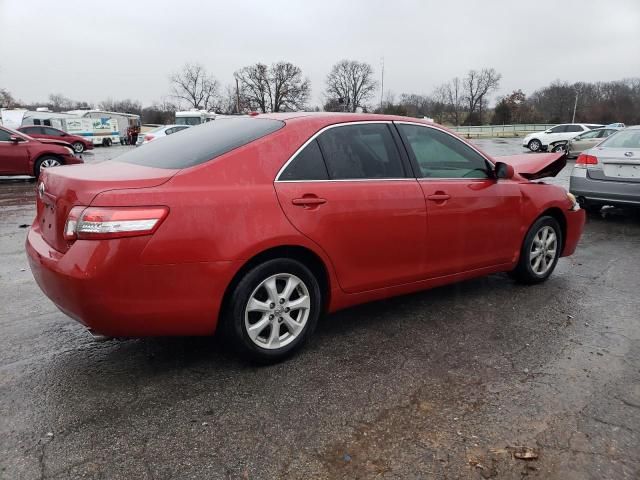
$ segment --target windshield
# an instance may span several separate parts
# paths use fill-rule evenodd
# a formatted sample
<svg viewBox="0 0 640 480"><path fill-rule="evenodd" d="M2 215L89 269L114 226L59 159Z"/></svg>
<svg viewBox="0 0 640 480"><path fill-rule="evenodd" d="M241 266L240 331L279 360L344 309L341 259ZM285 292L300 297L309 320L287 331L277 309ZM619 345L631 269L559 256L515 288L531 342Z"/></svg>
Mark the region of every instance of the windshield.
<svg viewBox="0 0 640 480"><path fill-rule="evenodd" d="M201 117L199 116L196 116L192 117L177 117L176 120L176 125L188 125L193 126L202 124L201 123Z"/></svg>
<svg viewBox="0 0 640 480"><path fill-rule="evenodd" d="M640 148L640 129L634 129L630 130L624 130L613 134L600 144L601 147L614 148L621 148L636 149Z"/></svg>
<svg viewBox="0 0 640 480"><path fill-rule="evenodd" d="M180 135L169 135L161 142L151 142L143 149L132 150L113 160L116 161L159 168L178 169L186 168L203 163L264 136L274 132L284 126L284 122L272 119L238 118L223 122L210 122L191 128L184 129Z"/></svg>
<svg viewBox="0 0 640 480"><path fill-rule="evenodd" d="M11 128L2 126L2 128L10 133L10 135L14 136L18 136L30 140L35 140L35 138L30 136L23 132L15 130Z"/></svg>

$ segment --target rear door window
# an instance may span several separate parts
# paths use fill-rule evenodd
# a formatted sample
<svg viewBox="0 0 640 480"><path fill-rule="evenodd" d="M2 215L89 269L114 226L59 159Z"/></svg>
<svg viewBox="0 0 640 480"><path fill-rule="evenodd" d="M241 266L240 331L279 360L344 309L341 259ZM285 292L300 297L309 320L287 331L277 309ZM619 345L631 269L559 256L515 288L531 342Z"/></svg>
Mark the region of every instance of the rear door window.
<svg viewBox="0 0 640 480"><path fill-rule="evenodd" d="M566 132L581 132L585 129L579 125L567 125L566 128Z"/></svg>
<svg viewBox="0 0 640 480"><path fill-rule="evenodd" d="M61 132L57 130L56 129L43 127L44 133L45 135L54 136L61 136Z"/></svg>
<svg viewBox="0 0 640 480"><path fill-rule="evenodd" d="M131 150L112 161L116 161L159 168L176 169L188 168L208 161L278 130L284 126L284 122L271 119L247 117L213 121L194 127L186 129L181 135L169 135L161 142L151 142L143 148Z"/></svg>
<svg viewBox="0 0 640 480"><path fill-rule="evenodd" d="M329 176L317 140L314 139L301 151L294 158L285 169L279 177L279 180L288 181L323 180L328 180Z"/></svg>
<svg viewBox="0 0 640 480"><path fill-rule="evenodd" d="M318 137L318 142L327 167L329 178L333 180L364 179L385 179L402 178L406 176L399 152L390 130L389 124L383 123L370 123L366 124L343 125L329 129Z"/></svg>

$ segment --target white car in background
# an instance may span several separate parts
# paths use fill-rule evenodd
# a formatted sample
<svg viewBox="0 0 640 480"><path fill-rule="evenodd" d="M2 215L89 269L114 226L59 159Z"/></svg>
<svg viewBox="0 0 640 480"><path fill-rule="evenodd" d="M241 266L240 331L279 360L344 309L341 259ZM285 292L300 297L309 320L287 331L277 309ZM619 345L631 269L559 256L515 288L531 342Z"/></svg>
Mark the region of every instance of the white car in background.
<svg viewBox="0 0 640 480"><path fill-rule="evenodd" d="M604 125L596 124L578 124L573 123L569 124L559 124L547 130L530 134L524 137L522 145L533 152L537 152L547 150L550 144L560 141L567 141L583 132L598 128L602 128Z"/></svg>
<svg viewBox="0 0 640 480"><path fill-rule="evenodd" d="M156 128L147 132L143 135L139 135L136 146L140 146L144 144L148 143L154 140L176 133L185 129L190 128L190 125L165 125Z"/></svg>

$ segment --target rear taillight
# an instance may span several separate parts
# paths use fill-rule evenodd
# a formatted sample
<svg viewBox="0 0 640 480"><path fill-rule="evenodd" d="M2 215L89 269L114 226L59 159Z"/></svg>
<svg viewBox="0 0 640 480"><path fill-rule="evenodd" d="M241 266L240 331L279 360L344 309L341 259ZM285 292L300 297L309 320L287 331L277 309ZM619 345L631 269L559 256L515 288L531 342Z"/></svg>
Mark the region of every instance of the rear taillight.
<svg viewBox="0 0 640 480"><path fill-rule="evenodd" d="M153 234L170 211L167 207L74 207L70 212L65 225L64 238L69 241L77 239L108 239Z"/></svg>
<svg viewBox="0 0 640 480"><path fill-rule="evenodd" d="M596 156L585 154L580 154L577 159L576 161L576 165L594 165L598 164L598 161Z"/></svg>
<svg viewBox="0 0 640 480"><path fill-rule="evenodd" d="M149 135L145 135L144 140L145 141L151 141L156 137L153 135L147 134Z"/></svg>

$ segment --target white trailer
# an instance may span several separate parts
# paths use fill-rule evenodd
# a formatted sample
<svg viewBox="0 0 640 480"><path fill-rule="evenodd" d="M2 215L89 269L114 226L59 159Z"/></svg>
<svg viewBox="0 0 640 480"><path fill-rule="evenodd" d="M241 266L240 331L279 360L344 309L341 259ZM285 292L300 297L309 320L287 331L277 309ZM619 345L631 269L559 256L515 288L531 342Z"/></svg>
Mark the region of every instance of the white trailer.
<svg viewBox="0 0 640 480"><path fill-rule="evenodd" d="M140 116L135 114L97 110L72 110L74 111L65 112L78 117L104 121L106 119L115 121L117 126L116 131L111 134L111 143L125 143L129 128L137 134L140 130Z"/></svg>

